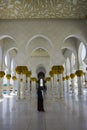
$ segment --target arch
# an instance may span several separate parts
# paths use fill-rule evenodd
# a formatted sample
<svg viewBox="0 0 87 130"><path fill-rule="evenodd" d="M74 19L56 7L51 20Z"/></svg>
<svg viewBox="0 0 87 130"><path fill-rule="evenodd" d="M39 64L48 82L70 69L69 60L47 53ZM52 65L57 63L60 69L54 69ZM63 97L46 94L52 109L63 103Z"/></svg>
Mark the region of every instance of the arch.
<svg viewBox="0 0 87 130"><path fill-rule="evenodd" d="M46 70L43 64L39 64L36 68L36 74L38 75L39 72L44 72L42 73L46 74Z"/></svg>
<svg viewBox="0 0 87 130"><path fill-rule="evenodd" d="M38 48L44 48L42 49L46 50L46 53L47 51L50 57L52 54L52 42L49 40L51 39L49 39L45 36L40 34L36 34L38 35L33 36L28 42L26 46L25 45L26 52L28 55L29 58L33 50L37 49ZM28 54L28 52L29 52L29 53Z"/></svg>
<svg viewBox="0 0 87 130"><path fill-rule="evenodd" d="M69 35L66 37L65 38L63 41L63 44L67 39L71 38L75 38L78 39L84 43L85 45L87 43L85 39L80 35L79 35L71 34L73 35Z"/></svg>
<svg viewBox="0 0 87 130"><path fill-rule="evenodd" d="M86 49L86 54L84 60L83 60L86 63L87 60L87 56L86 55L87 55L87 43L84 37L81 36L82 35L72 34L72 35L68 35L63 41L63 43L65 43L67 39L67 40L71 38L75 38L77 40L77 46L76 47L78 50L76 50L76 51L78 51L78 53L75 54L74 52L75 56L78 56L80 65L82 64L82 60L81 60L81 51L82 49L81 49L81 41L85 47ZM75 52L75 50L74 51ZM79 52L80 52L80 53Z"/></svg>
<svg viewBox="0 0 87 130"><path fill-rule="evenodd" d="M3 38L8 38L13 40L13 42L14 40L16 44L16 41L12 36L8 35L2 35L1 37L0 35L0 40L5 39Z"/></svg>
<svg viewBox="0 0 87 130"><path fill-rule="evenodd" d="M42 38L48 41L48 44L49 42L52 48L53 46L53 45L50 39L46 36L41 34L36 34L38 35L33 35L35 36L31 37L27 44L25 48L27 49L27 48L31 42L33 40L40 37L41 38Z"/></svg>
<svg viewBox="0 0 87 130"><path fill-rule="evenodd" d="M17 42L16 41L12 36L8 35L1 35L0 38L0 40L2 40L6 39L8 41L5 41L4 45L2 41L1 46L4 46L3 55L3 59L4 59L3 63L5 67L7 67L6 58L7 53L12 49L15 48L17 51Z"/></svg>
<svg viewBox="0 0 87 130"><path fill-rule="evenodd" d="M67 49L73 52L73 50L69 47L62 47L61 49L63 54L63 50L66 49Z"/></svg>
<svg viewBox="0 0 87 130"><path fill-rule="evenodd" d="M67 42L65 41L71 38L75 38L75 39L80 41L81 43L82 41L87 51L87 43L85 39L80 35L76 34L70 34L72 35L68 35L63 41L63 43ZM76 56L76 52L75 49L73 49L73 52ZM67 46L66 48L68 48ZM79 42L79 44L80 44L80 43ZM69 47L69 49L70 49L70 48Z"/></svg>
<svg viewBox="0 0 87 130"><path fill-rule="evenodd" d="M7 57L7 55L9 55L9 60L12 60L10 58L16 57L15 56L18 52L17 50L19 49L15 47L13 47L7 50L7 52L5 53L5 64L7 66L7 60L8 60L6 57ZM10 54L9 52L15 49L15 54L13 53L13 55ZM8 61L8 62L11 62L11 61ZM12 56L12 57L11 57ZM6 59L7 59L7 60Z"/></svg>
<svg viewBox="0 0 87 130"><path fill-rule="evenodd" d="M36 69L36 72L38 80L38 86L45 87L45 79L44 81L45 77L46 71L45 67L41 64L39 64Z"/></svg>
<svg viewBox="0 0 87 130"><path fill-rule="evenodd" d="M71 38L75 38L82 42L83 42L83 43L85 46L87 50L87 43L85 39L80 35L71 34L73 35L69 35L63 40L63 44L67 39Z"/></svg>
<svg viewBox="0 0 87 130"><path fill-rule="evenodd" d="M7 50L9 51L6 52L8 52L15 49L15 52L18 53L18 48L14 47L11 48Z"/></svg>
<svg viewBox="0 0 87 130"><path fill-rule="evenodd" d="M39 80L41 78L45 78L45 73L41 71L40 71L37 76Z"/></svg>
<svg viewBox="0 0 87 130"><path fill-rule="evenodd" d="M3 45L5 46L6 49L7 47L6 52L7 52L13 48L16 48L14 49L18 50L17 46L17 42L16 41L12 36L8 35L2 35L1 37L0 35L0 40L2 40L6 38L13 41L14 42L10 44L9 42L5 43L6 44L10 46ZM14 45L14 43L15 43L15 44Z"/></svg>

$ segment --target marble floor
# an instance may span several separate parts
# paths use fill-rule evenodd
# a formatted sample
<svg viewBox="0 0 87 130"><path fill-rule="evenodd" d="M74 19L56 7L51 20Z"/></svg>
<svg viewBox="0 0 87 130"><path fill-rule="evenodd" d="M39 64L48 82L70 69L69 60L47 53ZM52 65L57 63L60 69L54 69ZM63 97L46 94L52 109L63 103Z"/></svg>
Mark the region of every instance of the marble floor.
<svg viewBox="0 0 87 130"><path fill-rule="evenodd" d="M38 112L37 109L37 102L36 98L30 97L25 100L17 100L17 96L16 94L14 95L12 94L9 96L5 94L3 99L0 99L0 130L87 130L87 90L85 90L83 95L79 96L78 95L72 96L71 94L67 94L63 99L59 99L51 97L50 98L47 96L45 97L44 102L45 112Z"/></svg>

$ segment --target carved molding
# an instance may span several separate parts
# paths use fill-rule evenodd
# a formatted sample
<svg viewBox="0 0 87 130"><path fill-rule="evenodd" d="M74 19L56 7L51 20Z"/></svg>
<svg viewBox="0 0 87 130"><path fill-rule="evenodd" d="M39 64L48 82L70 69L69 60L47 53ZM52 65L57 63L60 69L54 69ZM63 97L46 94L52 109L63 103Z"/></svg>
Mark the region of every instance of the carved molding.
<svg viewBox="0 0 87 130"><path fill-rule="evenodd" d="M79 19L83 19L87 17L87 0L7 0L9 1L4 0L0 0L0 19L15 19L32 18L70 18Z"/></svg>

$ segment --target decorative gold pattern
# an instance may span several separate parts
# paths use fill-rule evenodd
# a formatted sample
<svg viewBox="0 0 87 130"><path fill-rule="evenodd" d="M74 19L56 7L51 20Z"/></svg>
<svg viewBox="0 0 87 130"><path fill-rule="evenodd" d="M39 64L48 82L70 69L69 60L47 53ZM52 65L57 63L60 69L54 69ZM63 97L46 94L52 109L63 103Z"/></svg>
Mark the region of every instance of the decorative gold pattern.
<svg viewBox="0 0 87 130"><path fill-rule="evenodd" d="M83 70L77 70L75 74L79 77L83 76L84 74Z"/></svg>
<svg viewBox="0 0 87 130"><path fill-rule="evenodd" d="M29 71L28 70L27 66L17 66L15 69L16 73L19 74L25 74Z"/></svg>
<svg viewBox="0 0 87 130"><path fill-rule="evenodd" d="M8 73L6 76L7 79L10 79L11 77L10 73L9 75Z"/></svg>
<svg viewBox="0 0 87 130"><path fill-rule="evenodd" d="M32 71L28 71L26 74L27 77L30 77L32 73L30 72Z"/></svg>
<svg viewBox="0 0 87 130"><path fill-rule="evenodd" d="M0 19L15 19L32 18L77 18L75 19L80 18L86 18L87 16L87 0L76 0L76 2L73 0L0 0Z"/></svg>
<svg viewBox="0 0 87 130"><path fill-rule="evenodd" d="M70 78L70 76L68 74L66 77L66 80L69 80Z"/></svg>
<svg viewBox="0 0 87 130"><path fill-rule="evenodd" d="M53 76L54 75L52 71L50 71L49 74L52 78Z"/></svg>
<svg viewBox="0 0 87 130"><path fill-rule="evenodd" d="M66 77L63 77L62 80L65 81L66 79Z"/></svg>
<svg viewBox="0 0 87 130"><path fill-rule="evenodd" d="M52 67L52 72L55 74L62 74L64 71L64 67L61 65L56 66L58 65L56 65Z"/></svg>
<svg viewBox="0 0 87 130"><path fill-rule="evenodd" d="M46 77L46 81L50 81L52 79L50 77Z"/></svg>
<svg viewBox="0 0 87 130"><path fill-rule="evenodd" d="M16 76L12 76L12 80L17 80Z"/></svg>
<svg viewBox="0 0 87 130"><path fill-rule="evenodd" d="M34 77L30 77L32 78L30 79L32 82L36 82L38 80Z"/></svg>
<svg viewBox="0 0 87 130"><path fill-rule="evenodd" d="M75 78L75 74L73 73L71 73L70 76L73 80Z"/></svg>
<svg viewBox="0 0 87 130"><path fill-rule="evenodd" d="M4 71L0 71L0 78L4 77L5 73Z"/></svg>

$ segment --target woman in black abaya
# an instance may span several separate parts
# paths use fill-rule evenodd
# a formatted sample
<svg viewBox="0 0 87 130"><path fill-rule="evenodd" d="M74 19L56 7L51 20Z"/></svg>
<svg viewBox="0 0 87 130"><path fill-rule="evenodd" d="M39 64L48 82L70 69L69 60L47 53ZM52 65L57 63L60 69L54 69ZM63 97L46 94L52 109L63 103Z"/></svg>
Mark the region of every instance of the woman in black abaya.
<svg viewBox="0 0 87 130"><path fill-rule="evenodd" d="M43 99L42 91L40 87L38 87L37 92L37 110L39 111L43 111L44 112Z"/></svg>

